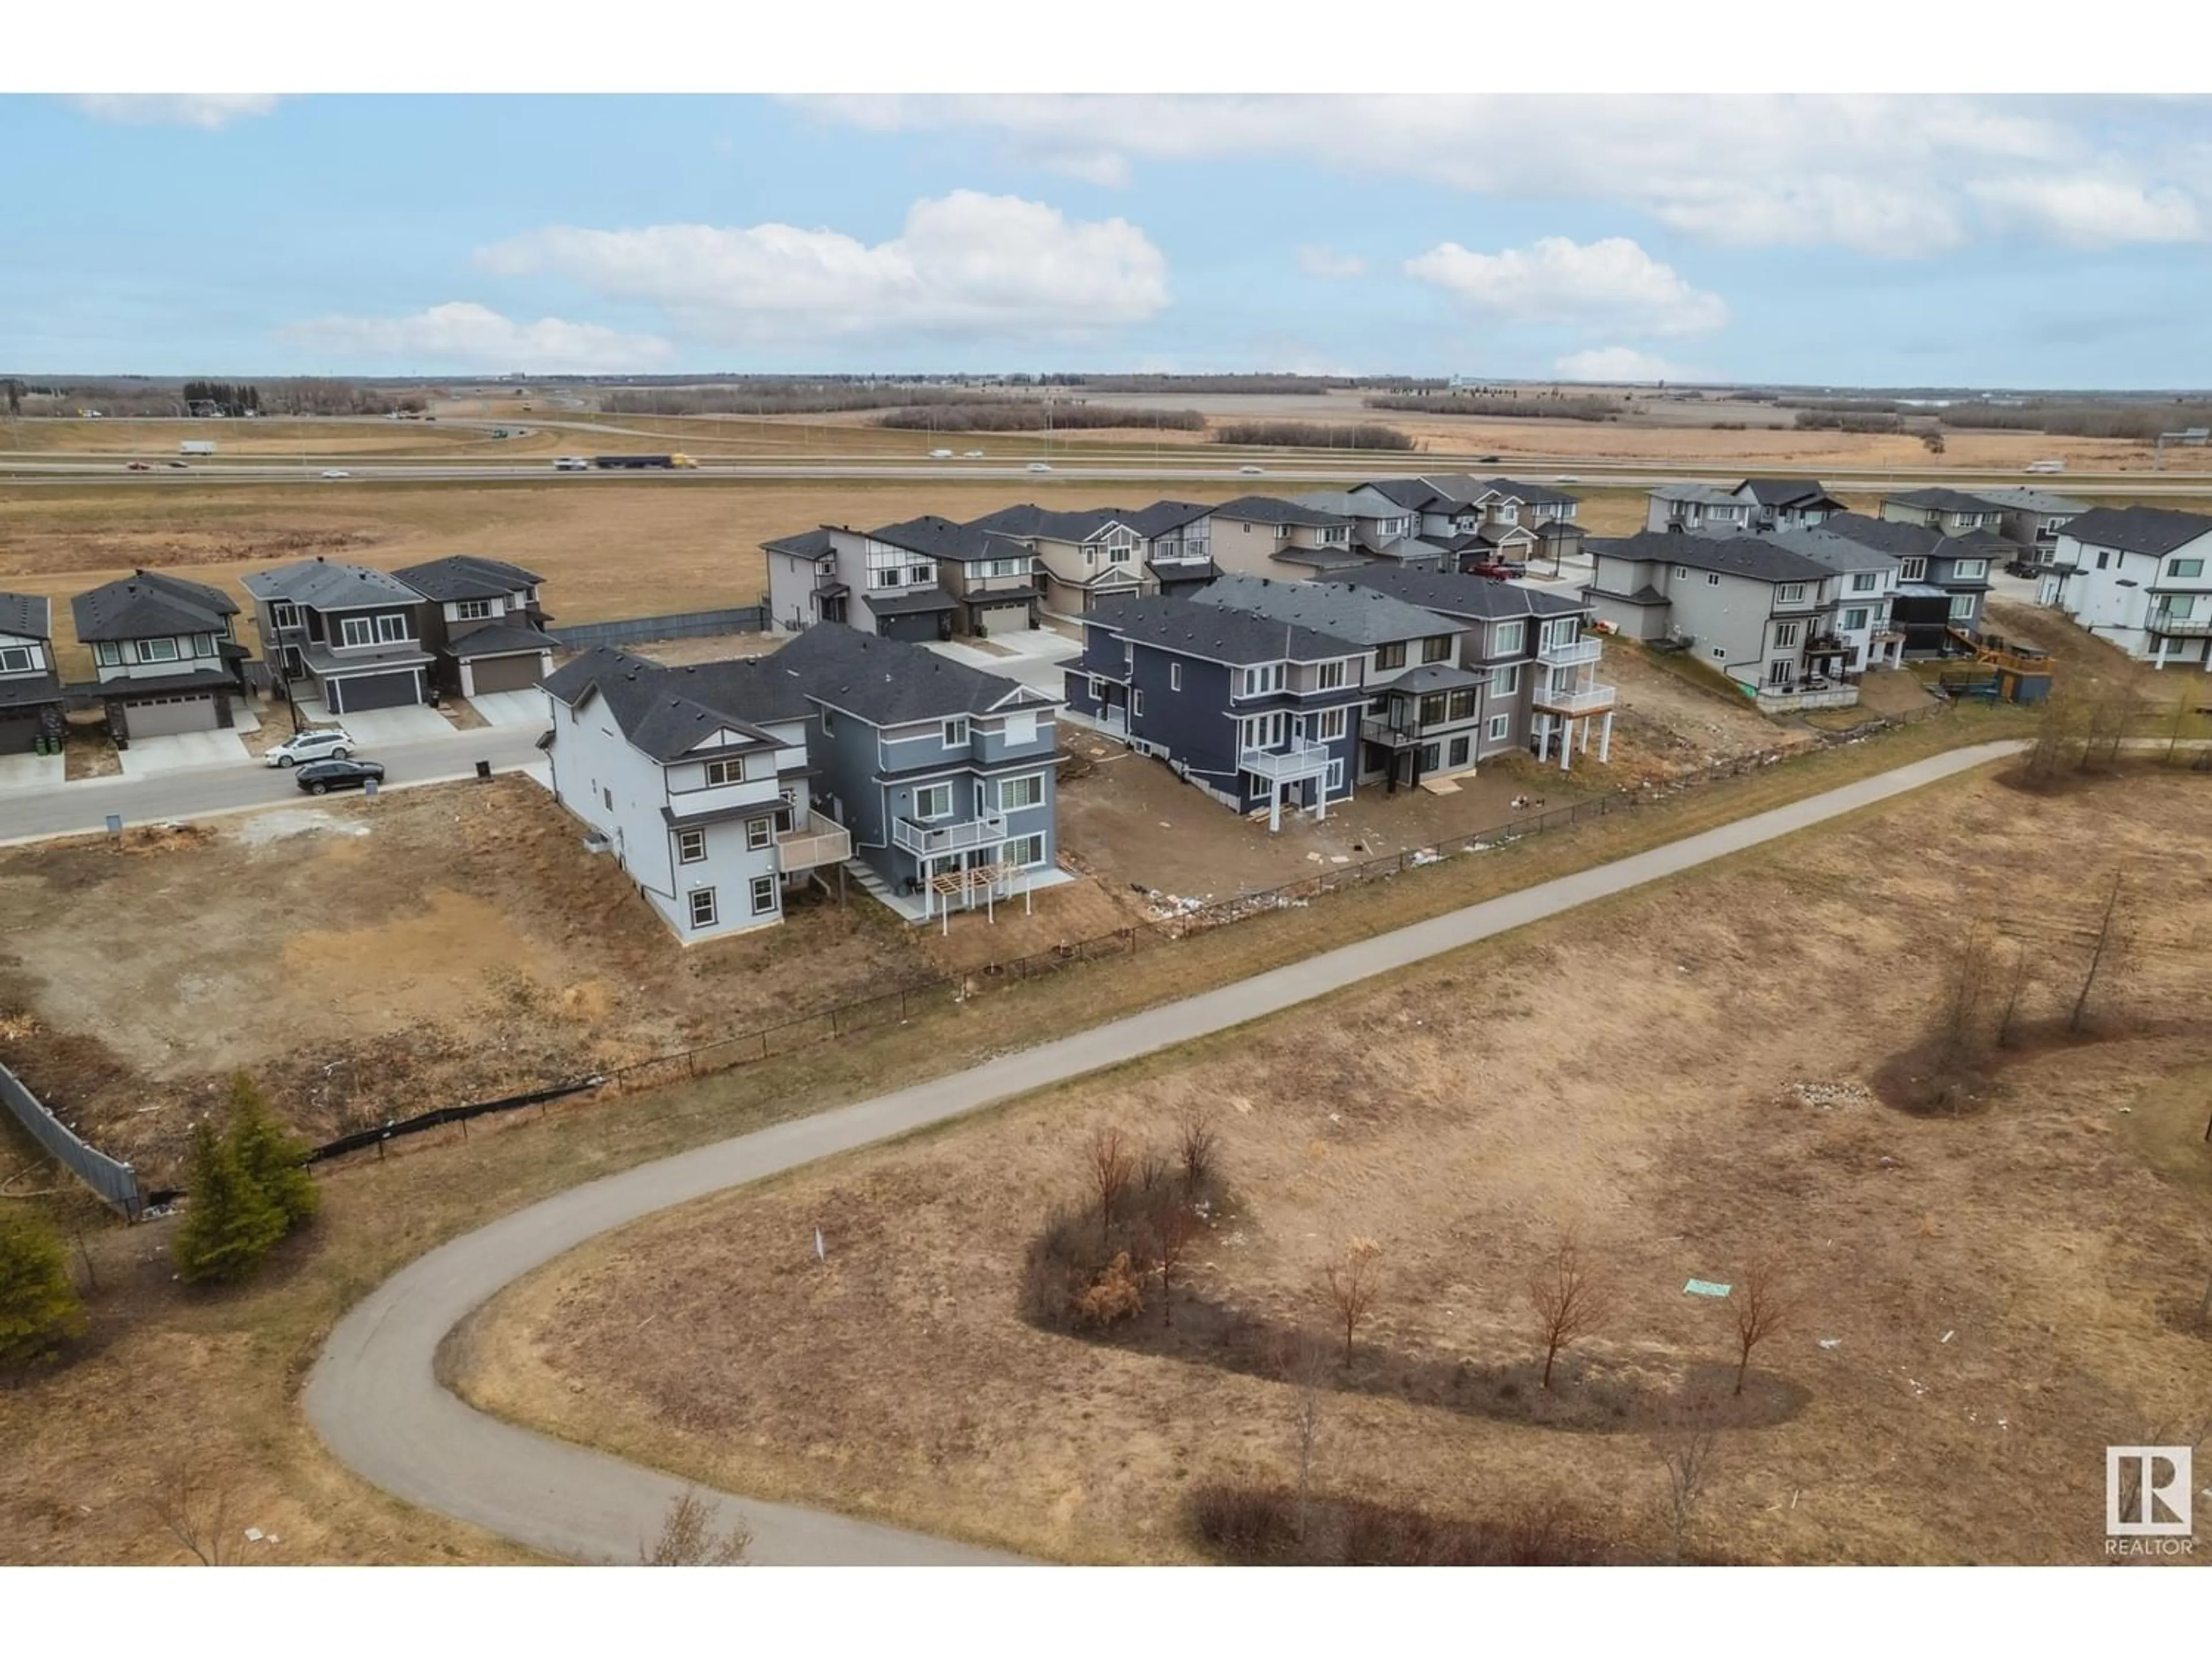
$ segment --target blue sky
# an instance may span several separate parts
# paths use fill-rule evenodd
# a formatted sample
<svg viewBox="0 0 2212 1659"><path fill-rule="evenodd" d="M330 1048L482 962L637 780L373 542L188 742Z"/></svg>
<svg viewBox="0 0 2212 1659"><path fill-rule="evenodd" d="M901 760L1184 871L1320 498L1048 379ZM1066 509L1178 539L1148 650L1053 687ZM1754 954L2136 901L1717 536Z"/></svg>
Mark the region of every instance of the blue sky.
<svg viewBox="0 0 2212 1659"><path fill-rule="evenodd" d="M1135 368L1698 378L1832 383L2195 387L2212 384L2212 107L2179 100L1075 97L1072 98L407 97L0 99L0 153L42 159L11 176L0 291L0 367L14 371L279 374Z"/></svg>

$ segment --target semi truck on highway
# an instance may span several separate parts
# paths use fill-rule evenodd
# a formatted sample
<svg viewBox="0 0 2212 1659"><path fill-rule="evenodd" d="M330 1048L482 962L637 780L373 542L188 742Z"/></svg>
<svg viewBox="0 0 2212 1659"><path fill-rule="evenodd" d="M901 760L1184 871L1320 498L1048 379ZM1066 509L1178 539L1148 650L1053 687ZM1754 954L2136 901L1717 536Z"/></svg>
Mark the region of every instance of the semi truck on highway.
<svg viewBox="0 0 2212 1659"><path fill-rule="evenodd" d="M618 455L602 455L595 457L593 464L602 470L684 469L696 467L697 463L687 455L679 453L663 454Z"/></svg>
<svg viewBox="0 0 2212 1659"><path fill-rule="evenodd" d="M179 453L181 457L211 457L216 453L216 444L212 441L184 441L179 443Z"/></svg>

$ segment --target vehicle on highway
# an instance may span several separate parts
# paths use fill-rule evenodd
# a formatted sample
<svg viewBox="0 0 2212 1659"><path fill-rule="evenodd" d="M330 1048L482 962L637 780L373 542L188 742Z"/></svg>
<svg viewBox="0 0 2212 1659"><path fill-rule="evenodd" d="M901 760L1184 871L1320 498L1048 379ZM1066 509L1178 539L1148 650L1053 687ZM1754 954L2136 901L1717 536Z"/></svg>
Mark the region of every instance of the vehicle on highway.
<svg viewBox="0 0 2212 1659"><path fill-rule="evenodd" d="M556 459L552 464L555 470L563 471L585 471L590 470L592 463L589 458L580 456L562 456Z"/></svg>
<svg viewBox="0 0 2212 1659"><path fill-rule="evenodd" d="M185 461L173 459L165 463L168 468L173 470L190 470L190 464Z"/></svg>
<svg viewBox="0 0 2212 1659"><path fill-rule="evenodd" d="M325 469L319 475L321 478L327 480L339 480L349 479L353 476L350 471L343 469Z"/></svg>
<svg viewBox="0 0 2212 1659"><path fill-rule="evenodd" d="M264 764L272 767L291 767L303 763L348 758L357 745L343 727L323 727L296 733L284 742L264 751Z"/></svg>
<svg viewBox="0 0 2212 1659"><path fill-rule="evenodd" d="M696 467L697 463L687 455L678 453L626 455L601 455L592 458L592 465L602 470L669 470Z"/></svg>
<svg viewBox="0 0 2212 1659"><path fill-rule="evenodd" d="M1025 471L1033 473L1048 473L1053 470L1049 464L1040 461L1029 463Z"/></svg>
<svg viewBox="0 0 2212 1659"><path fill-rule="evenodd" d="M126 470L135 471L149 471L153 470L150 464L142 461L132 461L126 464Z"/></svg>
<svg viewBox="0 0 2212 1659"><path fill-rule="evenodd" d="M1257 465L1247 465L1238 468L1241 474L1256 476L1264 473L1264 469Z"/></svg>
<svg viewBox="0 0 2212 1659"><path fill-rule="evenodd" d="M1477 457L1477 464L1486 465L1500 464L1500 456L1494 454L1488 454Z"/></svg>
<svg viewBox="0 0 2212 1659"><path fill-rule="evenodd" d="M952 459L954 452L948 448L939 448L928 451L928 458L933 459Z"/></svg>
<svg viewBox="0 0 2212 1659"><path fill-rule="evenodd" d="M2060 474L2064 472L2066 465L2063 459L2049 459L2034 461L2027 466L2025 471L2029 474Z"/></svg>
<svg viewBox="0 0 2212 1659"><path fill-rule="evenodd" d="M981 449L972 449L964 453L964 458L970 459L981 459L985 457L985 452Z"/></svg>
<svg viewBox="0 0 2212 1659"><path fill-rule="evenodd" d="M386 775L383 764L374 762L335 759L318 762L299 768L296 778L297 787L318 797L334 788L360 787L373 781L380 783Z"/></svg>
<svg viewBox="0 0 2212 1659"><path fill-rule="evenodd" d="M1568 484L1579 483L1578 476L1571 474L1556 475L1554 482L1562 484Z"/></svg>

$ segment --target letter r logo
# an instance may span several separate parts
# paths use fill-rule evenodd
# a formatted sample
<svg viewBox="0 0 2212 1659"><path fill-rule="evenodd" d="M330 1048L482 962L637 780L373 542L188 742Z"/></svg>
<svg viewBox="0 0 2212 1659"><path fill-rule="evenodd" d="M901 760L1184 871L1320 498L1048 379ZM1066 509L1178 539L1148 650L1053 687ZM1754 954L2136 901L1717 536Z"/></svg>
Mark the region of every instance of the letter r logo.
<svg viewBox="0 0 2212 1659"><path fill-rule="evenodd" d="M2192 1451L2188 1446L2118 1446L2106 1448L2106 1533L2112 1537L2188 1537L2192 1535Z"/></svg>

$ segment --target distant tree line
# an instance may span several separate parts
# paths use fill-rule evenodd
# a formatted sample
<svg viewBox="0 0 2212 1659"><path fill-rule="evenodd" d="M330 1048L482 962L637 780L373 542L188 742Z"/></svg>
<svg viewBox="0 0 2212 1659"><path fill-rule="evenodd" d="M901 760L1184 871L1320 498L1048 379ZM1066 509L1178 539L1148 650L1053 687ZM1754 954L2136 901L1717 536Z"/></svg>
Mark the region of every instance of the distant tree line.
<svg viewBox="0 0 2212 1659"><path fill-rule="evenodd" d="M232 418L260 413L260 394L258 387L249 384L190 380L184 382L180 395L192 414L217 413Z"/></svg>
<svg viewBox="0 0 2212 1659"><path fill-rule="evenodd" d="M1462 415L1489 417L1550 418L1590 422L1617 420L1625 411L1624 404L1615 398L1565 394L1558 391L1522 392L1519 388L1497 391L1457 391L1431 396L1371 396L1364 400L1367 407L1376 410L1414 411L1434 415Z"/></svg>
<svg viewBox="0 0 2212 1659"><path fill-rule="evenodd" d="M1397 428L1377 423L1328 424L1289 421L1246 421L1224 423L1214 429L1213 441L1224 444L1339 448L1383 451L1413 451L1417 447L1412 437Z"/></svg>
<svg viewBox="0 0 2212 1659"><path fill-rule="evenodd" d="M2162 432L2212 425L2212 404L2178 402L2168 404L2130 401L2102 403L2027 403L2011 406L1976 404L1956 405L1937 411L1943 425L1955 428L2035 431L2053 434L2112 438L2150 443Z"/></svg>
<svg viewBox="0 0 2212 1659"><path fill-rule="evenodd" d="M1072 403L1047 405L1041 402L1000 400L898 408L878 416L873 423L884 428L947 432L1017 432L1121 428L1204 430L1206 419L1196 411Z"/></svg>
<svg viewBox="0 0 2212 1659"><path fill-rule="evenodd" d="M1800 408L1796 413L1793 422L1795 428L1807 430L1830 430L1858 434L1896 434L1905 430L1905 421L1901 414L1880 412L1844 412L1841 410Z"/></svg>

